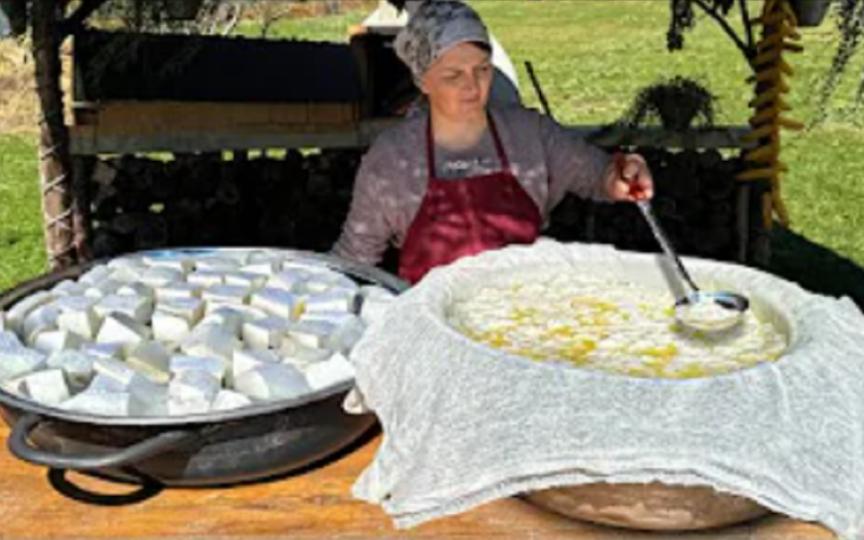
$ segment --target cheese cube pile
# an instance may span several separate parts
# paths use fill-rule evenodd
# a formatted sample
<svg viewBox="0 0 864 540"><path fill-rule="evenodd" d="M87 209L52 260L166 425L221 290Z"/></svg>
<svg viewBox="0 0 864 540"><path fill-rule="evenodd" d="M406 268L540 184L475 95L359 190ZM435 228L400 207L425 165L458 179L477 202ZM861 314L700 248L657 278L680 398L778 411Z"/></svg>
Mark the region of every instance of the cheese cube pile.
<svg viewBox="0 0 864 540"><path fill-rule="evenodd" d="M723 374L779 359L786 348L786 338L772 324L761 321L750 311L746 313L742 323L728 331L708 333L688 329L676 322L668 293L631 283L613 282L597 276L538 271L529 282L525 276L509 278L481 288L468 297L456 299L448 308L447 316L452 326L473 339L490 347L538 361L560 363L586 369L605 371L637 377L687 379Z"/></svg>
<svg viewBox="0 0 864 540"><path fill-rule="evenodd" d="M379 286L361 285L323 263L295 260L275 250L237 250L216 254L189 255L180 251L126 256L92 268L76 281L66 279L49 290L37 292L0 313L0 389L49 406L91 414L114 416L185 416L250 406L263 401L293 399L351 381L355 373L346 357L366 326L382 316L395 295Z"/></svg>

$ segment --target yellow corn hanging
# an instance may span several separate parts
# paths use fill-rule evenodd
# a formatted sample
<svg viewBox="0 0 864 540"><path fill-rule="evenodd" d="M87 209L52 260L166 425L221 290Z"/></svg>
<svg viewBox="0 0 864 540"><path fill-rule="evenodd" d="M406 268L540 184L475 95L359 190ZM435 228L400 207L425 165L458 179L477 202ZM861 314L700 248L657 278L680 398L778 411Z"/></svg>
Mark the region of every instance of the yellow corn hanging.
<svg viewBox="0 0 864 540"><path fill-rule="evenodd" d="M787 0L765 0L762 15L750 22L763 26L762 38L756 46L757 54L751 64L754 74L747 78L747 83L756 85L757 91L755 98L748 105L755 110L750 119L751 132L744 136L744 141L756 141L759 145L745 153L745 160L752 167L735 176L739 181L767 180L772 190L764 196L762 202L762 213L765 226L770 229L775 217L784 225L788 225L788 216L780 194L780 175L789 169L779 158L781 148L780 129L799 130L804 128L802 123L792 120L781 114L791 108L782 97L790 90L785 78L794 76L794 69L783 57L785 52L800 53L804 48L795 42L802 38L797 31L797 22Z"/></svg>

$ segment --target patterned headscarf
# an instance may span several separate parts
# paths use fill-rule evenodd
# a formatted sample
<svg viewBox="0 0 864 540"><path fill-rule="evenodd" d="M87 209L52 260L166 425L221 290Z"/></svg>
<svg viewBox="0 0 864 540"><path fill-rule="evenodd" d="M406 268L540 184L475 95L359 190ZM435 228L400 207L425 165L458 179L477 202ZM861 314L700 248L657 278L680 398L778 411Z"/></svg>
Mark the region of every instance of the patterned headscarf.
<svg viewBox="0 0 864 540"><path fill-rule="evenodd" d="M415 81L419 81L433 63L443 54L455 45L466 42L478 42L491 47L487 29L477 13L470 7L458 1L440 0L426 0L411 17L407 25L398 34L395 41L395 50L397 55L411 70Z"/></svg>

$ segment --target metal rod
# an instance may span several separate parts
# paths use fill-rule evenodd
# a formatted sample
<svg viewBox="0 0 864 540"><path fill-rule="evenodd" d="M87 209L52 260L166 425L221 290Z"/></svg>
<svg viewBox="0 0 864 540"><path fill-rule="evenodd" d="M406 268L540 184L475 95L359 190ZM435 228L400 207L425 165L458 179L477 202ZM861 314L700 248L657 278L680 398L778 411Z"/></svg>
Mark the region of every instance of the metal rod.
<svg viewBox="0 0 864 540"><path fill-rule="evenodd" d="M653 212L650 201L646 200L640 200L635 202L641 211L649 225L654 235L666 256L672 263L679 277L684 283L690 287L689 293L694 293L700 290L693 281L680 259Z"/></svg>
<svg viewBox="0 0 864 540"><path fill-rule="evenodd" d="M534 71L530 61L525 61L525 66L530 79L540 101L545 114L550 117L553 117L547 100Z"/></svg>

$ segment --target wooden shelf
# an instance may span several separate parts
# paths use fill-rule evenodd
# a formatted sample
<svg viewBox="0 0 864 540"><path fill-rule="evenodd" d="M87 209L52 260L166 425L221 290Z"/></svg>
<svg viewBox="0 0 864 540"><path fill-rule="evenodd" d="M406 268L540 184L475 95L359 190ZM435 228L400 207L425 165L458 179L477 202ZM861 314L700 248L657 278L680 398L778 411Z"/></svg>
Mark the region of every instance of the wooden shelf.
<svg viewBox="0 0 864 540"><path fill-rule="evenodd" d="M180 102L114 102L107 104L74 107L75 124L70 127L72 155L117 154L151 152L202 152L275 148L352 148L369 146L380 133L401 122L399 118L360 120L359 105L350 103L313 104L184 103ZM633 130L584 125L566 126L570 132L601 146L647 146L671 148L742 148L741 136L749 131L744 127L728 126L674 133L655 128Z"/></svg>

